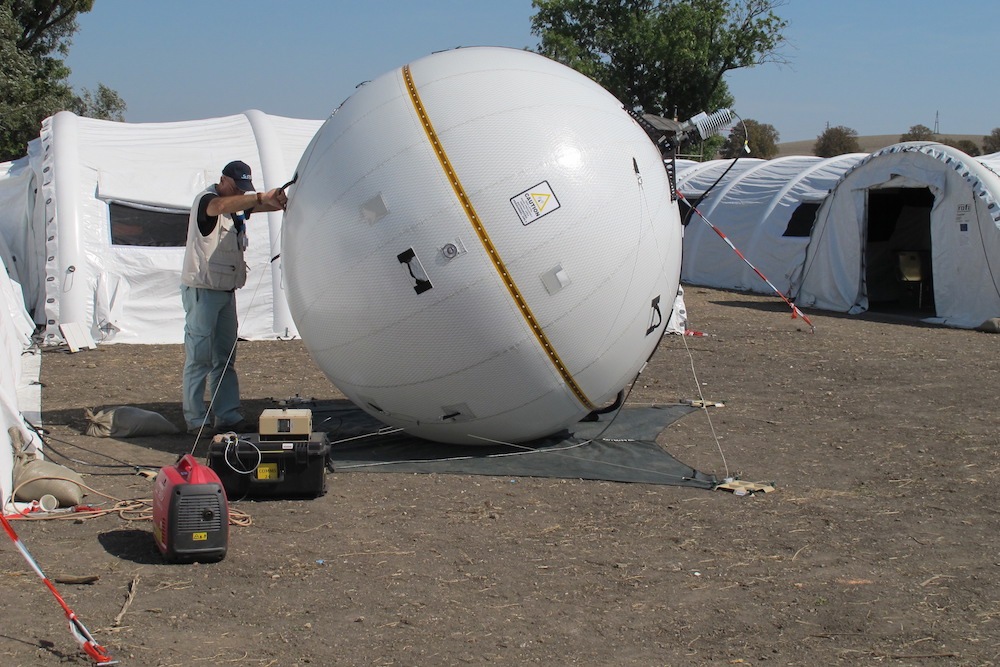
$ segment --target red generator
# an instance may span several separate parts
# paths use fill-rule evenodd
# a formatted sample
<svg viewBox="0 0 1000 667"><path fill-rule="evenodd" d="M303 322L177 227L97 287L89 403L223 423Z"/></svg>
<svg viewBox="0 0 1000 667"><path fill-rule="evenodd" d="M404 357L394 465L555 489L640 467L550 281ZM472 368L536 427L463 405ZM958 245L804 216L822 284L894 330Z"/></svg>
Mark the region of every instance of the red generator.
<svg viewBox="0 0 1000 667"><path fill-rule="evenodd" d="M155 479L153 505L154 540L161 553L169 562L213 562L222 560L227 553L229 519L228 504L224 489L217 474L211 468L199 464L191 454L183 456L175 465L162 468Z"/></svg>

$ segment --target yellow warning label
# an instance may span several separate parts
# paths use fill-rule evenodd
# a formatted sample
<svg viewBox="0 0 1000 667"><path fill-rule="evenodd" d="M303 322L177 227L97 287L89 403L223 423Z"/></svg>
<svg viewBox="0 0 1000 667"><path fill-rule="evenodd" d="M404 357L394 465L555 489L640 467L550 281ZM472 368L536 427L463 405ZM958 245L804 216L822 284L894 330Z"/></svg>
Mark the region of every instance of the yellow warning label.
<svg viewBox="0 0 1000 667"><path fill-rule="evenodd" d="M192 534L192 541L205 541L209 538L207 532L197 532Z"/></svg>
<svg viewBox="0 0 1000 667"><path fill-rule="evenodd" d="M559 208L560 204L551 187L546 180L509 199L523 226L527 225Z"/></svg>
<svg viewBox="0 0 1000 667"><path fill-rule="evenodd" d="M270 480L278 478L278 468L277 463L263 463L258 466L256 473L257 479L262 480Z"/></svg>
<svg viewBox="0 0 1000 667"><path fill-rule="evenodd" d="M531 195L535 200L537 207L540 212L544 212L545 207L551 197L551 195L547 193L531 193Z"/></svg>

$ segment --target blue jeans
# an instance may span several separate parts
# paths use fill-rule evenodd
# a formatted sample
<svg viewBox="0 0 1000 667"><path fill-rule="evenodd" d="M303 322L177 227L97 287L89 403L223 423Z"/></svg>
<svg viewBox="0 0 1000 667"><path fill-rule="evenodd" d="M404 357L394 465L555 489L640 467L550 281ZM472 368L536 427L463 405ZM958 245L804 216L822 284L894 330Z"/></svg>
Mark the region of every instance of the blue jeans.
<svg viewBox="0 0 1000 667"><path fill-rule="evenodd" d="M188 428L198 428L208 422L210 409L216 428L241 422L238 376L234 368L238 323L234 292L198 288L181 285L181 295L185 313L185 364L183 372L183 413ZM205 400L206 378L211 392L209 406Z"/></svg>

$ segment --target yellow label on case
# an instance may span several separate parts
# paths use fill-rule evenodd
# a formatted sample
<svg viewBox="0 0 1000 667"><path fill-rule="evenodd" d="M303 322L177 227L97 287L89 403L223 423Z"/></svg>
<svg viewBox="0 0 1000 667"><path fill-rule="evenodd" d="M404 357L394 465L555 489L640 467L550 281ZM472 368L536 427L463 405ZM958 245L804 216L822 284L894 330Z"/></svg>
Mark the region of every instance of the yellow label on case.
<svg viewBox="0 0 1000 667"><path fill-rule="evenodd" d="M278 468L277 463L265 463L259 465L256 472L257 479L264 480L278 479Z"/></svg>
<svg viewBox="0 0 1000 667"><path fill-rule="evenodd" d="M197 532L192 534L192 541L205 541L209 538L207 532Z"/></svg>

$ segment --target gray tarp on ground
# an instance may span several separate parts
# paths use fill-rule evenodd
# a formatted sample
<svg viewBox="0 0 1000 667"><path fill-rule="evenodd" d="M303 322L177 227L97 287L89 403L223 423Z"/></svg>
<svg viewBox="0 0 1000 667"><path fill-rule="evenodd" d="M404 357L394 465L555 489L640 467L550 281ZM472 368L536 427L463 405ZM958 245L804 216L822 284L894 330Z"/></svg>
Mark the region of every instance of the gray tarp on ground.
<svg viewBox="0 0 1000 667"><path fill-rule="evenodd" d="M664 427L696 409L686 405L628 407L602 417L599 422L580 422L567 431L522 445L466 446L430 442L401 432L347 440L352 437L372 434L385 426L346 400L303 405L312 409L314 430L328 432L331 443L331 460L336 472L394 472L548 477L691 486L708 489L714 486L716 479L681 463L654 442Z"/></svg>

